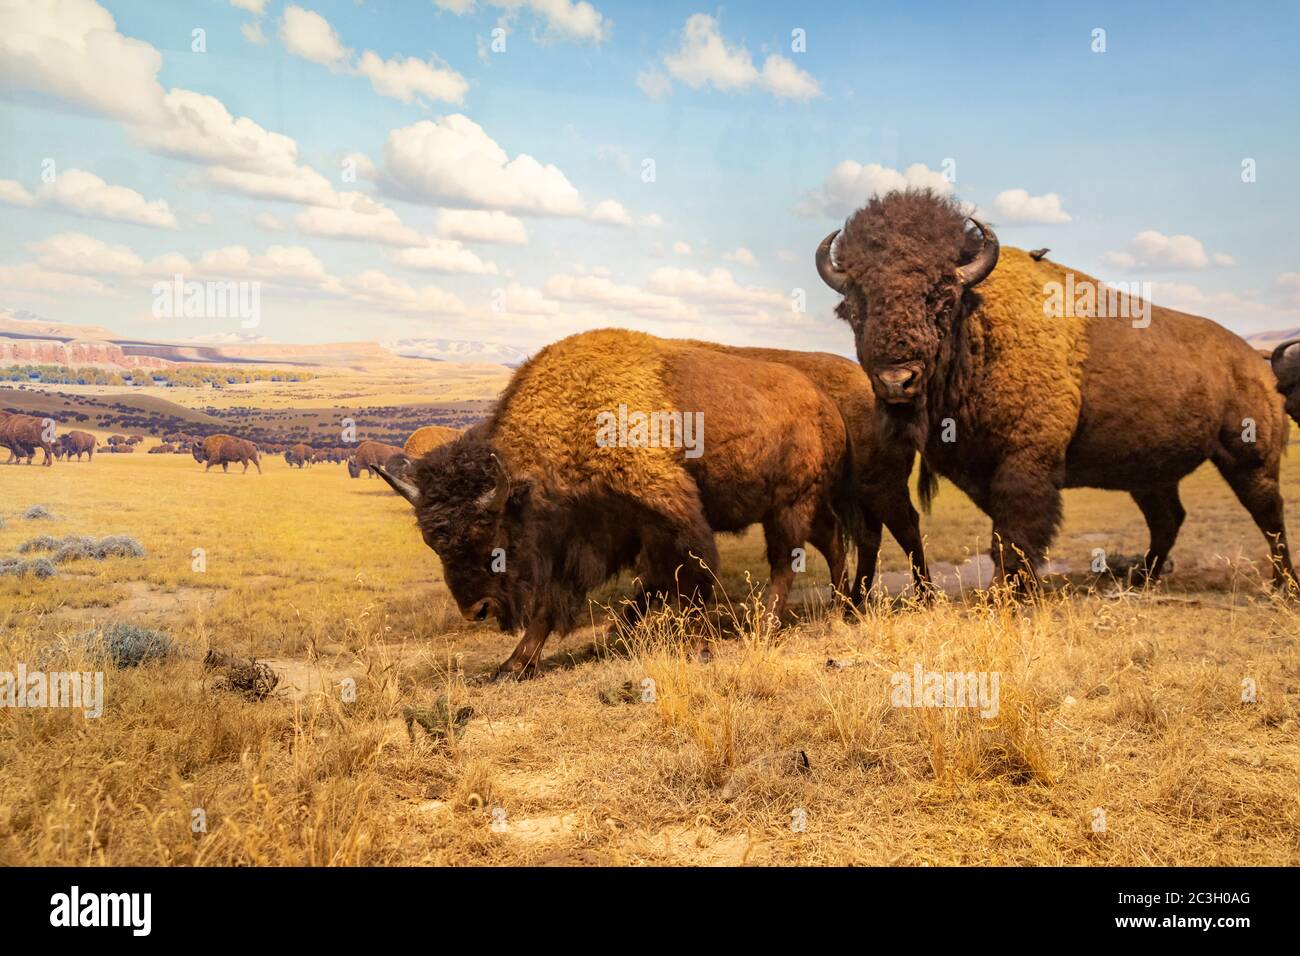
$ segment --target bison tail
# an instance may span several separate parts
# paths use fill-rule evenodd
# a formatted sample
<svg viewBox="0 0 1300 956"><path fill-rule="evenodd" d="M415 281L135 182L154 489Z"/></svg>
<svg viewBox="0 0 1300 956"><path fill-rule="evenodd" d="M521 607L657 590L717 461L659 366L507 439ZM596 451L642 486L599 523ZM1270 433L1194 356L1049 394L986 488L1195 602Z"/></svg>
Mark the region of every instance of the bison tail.
<svg viewBox="0 0 1300 956"><path fill-rule="evenodd" d="M922 455L917 484L917 492L923 512L930 514L933 499L937 496L939 489L938 477Z"/></svg>
<svg viewBox="0 0 1300 956"><path fill-rule="evenodd" d="M858 482L858 473L852 432L846 420L846 442L841 475L832 498L832 510L840 526L840 531L846 551L866 537L867 521L862 499L862 492Z"/></svg>

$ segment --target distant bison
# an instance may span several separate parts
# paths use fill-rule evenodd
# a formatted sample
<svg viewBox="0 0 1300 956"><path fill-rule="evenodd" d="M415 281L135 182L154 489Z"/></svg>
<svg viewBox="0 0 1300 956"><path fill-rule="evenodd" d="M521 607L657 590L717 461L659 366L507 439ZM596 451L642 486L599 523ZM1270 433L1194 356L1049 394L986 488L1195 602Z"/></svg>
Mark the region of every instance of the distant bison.
<svg viewBox="0 0 1300 956"><path fill-rule="evenodd" d="M58 437L55 444L55 450L56 456L66 456L70 462L74 454L79 462L83 453L87 455L88 460L93 460L95 448L95 440L93 435L80 430L72 430Z"/></svg>
<svg viewBox="0 0 1300 956"><path fill-rule="evenodd" d="M360 443L355 452L347 461L350 478L357 478L363 470L367 471L369 477L374 477L376 466L382 465L395 455L404 455L403 449L395 446L372 440L367 440Z"/></svg>
<svg viewBox="0 0 1300 956"><path fill-rule="evenodd" d="M45 420L28 415L1 413L4 417L0 419L0 446L7 448L11 452L7 463L16 463L24 459L30 465L38 448L44 451L43 466L51 466L53 459L53 448L52 441L46 437L49 432Z"/></svg>
<svg viewBox="0 0 1300 956"><path fill-rule="evenodd" d="M525 635L497 676L519 676L535 670L543 644L552 631L568 632L580 621L589 591L638 560L644 586L640 601L659 595L708 600L719 559L713 535L763 523L771 574L767 610L779 615L795 573L792 557L810 540L827 558L835 584L843 584L845 537L860 523L845 423L838 407L808 377L792 367L622 330L602 330L573 336L545 348L515 373L492 418L416 461L411 481L379 473L413 505L425 543L439 555L448 587L466 619L495 617L504 631L522 624Z"/></svg>
<svg viewBox="0 0 1300 956"><path fill-rule="evenodd" d="M285 451L283 456L287 464L291 467L297 466L300 469L313 460L314 451L309 445L299 443L292 446Z"/></svg>
<svg viewBox="0 0 1300 956"><path fill-rule="evenodd" d="M169 443L162 443L148 450L148 454L174 454L176 451L175 447Z"/></svg>
<svg viewBox="0 0 1300 956"><path fill-rule="evenodd" d="M206 438L193 446L192 453L196 461L205 463L205 473L215 464L219 464L224 472L228 471L228 463L237 462L243 464L243 473L246 473L250 461L261 475L259 454L256 445L249 441L224 434L217 434Z"/></svg>

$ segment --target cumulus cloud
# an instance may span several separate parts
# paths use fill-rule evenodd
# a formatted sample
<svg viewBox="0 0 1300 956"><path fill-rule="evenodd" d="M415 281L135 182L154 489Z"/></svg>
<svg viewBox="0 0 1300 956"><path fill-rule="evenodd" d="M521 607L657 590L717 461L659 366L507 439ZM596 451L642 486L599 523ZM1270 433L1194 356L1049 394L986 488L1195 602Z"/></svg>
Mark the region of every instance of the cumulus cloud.
<svg viewBox="0 0 1300 956"><path fill-rule="evenodd" d="M903 172L875 163L864 165L851 160L844 160L837 164L828 175L820 188L810 192L794 209L797 214L810 217L846 218L873 196L908 188L929 188L942 195L952 193L952 185L941 172L935 171L920 163L912 164Z"/></svg>
<svg viewBox="0 0 1300 956"><path fill-rule="evenodd" d="M160 228L177 229L177 220L165 200L147 200L139 193L129 188L106 183L102 178L80 169L69 169L57 175L54 181L43 184L33 196L17 181L0 180L0 203L17 206L52 208L85 218L130 223Z"/></svg>
<svg viewBox="0 0 1300 956"><path fill-rule="evenodd" d="M543 42L567 41L600 44L612 35L612 22L585 0L489 0L484 4L505 11L503 19L508 22L525 10L537 17L543 23L539 39ZM476 0L432 0L439 9L462 16L474 10Z"/></svg>
<svg viewBox="0 0 1300 956"><path fill-rule="evenodd" d="M230 0L231 6L252 13L256 16L262 16L265 12L267 0Z"/></svg>
<svg viewBox="0 0 1300 956"><path fill-rule="evenodd" d="M323 16L295 5L285 7L278 36L288 52L332 69L340 70L346 67L352 54L351 50L345 47L336 30Z"/></svg>
<svg viewBox="0 0 1300 956"><path fill-rule="evenodd" d="M1012 224L1057 224L1071 221L1071 216L1063 209L1060 197L1055 193L1050 193L1040 196L1031 196L1025 189L1010 189L999 193L995 199L992 207L995 214L1000 220Z"/></svg>
<svg viewBox="0 0 1300 956"><path fill-rule="evenodd" d="M255 45L264 45L267 41L260 21L252 21L241 24L240 29L241 33L248 42Z"/></svg>
<svg viewBox="0 0 1300 956"><path fill-rule="evenodd" d="M706 274L698 271L665 266L653 271L647 281L647 288L653 292L708 303L713 306L730 307L743 311L761 308L790 309L790 298L784 293L777 290L738 284L728 269L716 268Z"/></svg>
<svg viewBox="0 0 1300 956"><path fill-rule="evenodd" d="M1232 265L1234 261L1231 256L1223 254L1209 255L1200 241L1189 235L1183 234L1168 236L1156 230L1146 230L1137 234L1124 250L1107 252L1105 259L1111 266L1126 270L1202 270L1212 265L1224 267Z"/></svg>
<svg viewBox="0 0 1300 956"><path fill-rule="evenodd" d="M672 78L693 89L709 86L722 92L742 92L761 88L779 99L806 101L821 95L821 89L814 79L790 60L778 54L768 54L761 69L756 67L748 50L743 46L729 44L721 34L718 21L705 13L695 13L688 18L682 31L680 48L662 59L667 76L654 69L638 75L638 86L654 100L670 92Z"/></svg>
<svg viewBox="0 0 1300 956"><path fill-rule="evenodd" d="M599 202L592 209L590 217L593 222L622 226L630 226L633 222L632 216L622 204L616 201L607 199Z"/></svg>
<svg viewBox="0 0 1300 956"><path fill-rule="evenodd" d="M692 246L687 242L683 240L677 240L671 245L671 250L675 255L688 256L692 254Z"/></svg>
<svg viewBox="0 0 1300 956"><path fill-rule="evenodd" d="M552 275L542 288L546 295L559 300L606 307L644 317L666 320L682 320L690 317L679 301L671 297L648 292L635 286L617 283L607 277L594 275Z"/></svg>
<svg viewBox="0 0 1300 956"><path fill-rule="evenodd" d="M756 256L746 247L739 247L732 251L723 253L723 259L730 262L743 266L752 267L757 264Z"/></svg>
<svg viewBox="0 0 1300 956"><path fill-rule="evenodd" d="M511 158L476 122L459 113L433 120L426 120L392 131L387 138L380 181L387 191L409 201L474 207L553 216L582 216L586 210L581 195L557 166L542 163L525 153Z"/></svg>
<svg viewBox="0 0 1300 956"><path fill-rule="evenodd" d="M396 212L362 193L352 192L339 194L339 205L335 207L314 206L305 209L294 218L294 225L303 232L320 237L374 241L386 245L405 247L422 245L426 240L419 232L403 224Z"/></svg>
<svg viewBox="0 0 1300 956"><path fill-rule="evenodd" d="M442 314L463 314L466 310L464 304L458 297L435 286L414 287L379 270L372 269L355 276L337 280L330 289L360 303L417 313Z"/></svg>
<svg viewBox="0 0 1300 956"><path fill-rule="evenodd" d="M438 212L437 233L442 237L469 241L509 245L525 245L529 239L523 221L498 210L451 210L445 209Z"/></svg>
<svg viewBox="0 0 1300 956"><path fill-rule="evenodd" d="M64 232L30 244L26 247L36 256L36 264L42 269L74 275L133 277L148 275L169 275L173 273L190 271L191 265L184 257L174 253L168 253L148 261L124 244L112 244L80 232Z"/></svg>
<svg viewBox="0 0 1300 956"><path fill-rule="evenodd" d="M475 253L454 239L429 238L421 246L397 250L389 256L394 263L413 269L450 273L481 274L497 274L498 269L495 263L483 260Z"/></svg>

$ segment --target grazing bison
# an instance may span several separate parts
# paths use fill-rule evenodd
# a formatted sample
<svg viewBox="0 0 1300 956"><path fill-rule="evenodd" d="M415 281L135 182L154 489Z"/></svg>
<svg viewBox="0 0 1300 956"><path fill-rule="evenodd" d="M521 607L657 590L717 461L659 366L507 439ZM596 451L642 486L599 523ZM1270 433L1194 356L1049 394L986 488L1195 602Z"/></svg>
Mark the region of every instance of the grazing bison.
<svg viewBox="0 0 1300 956"><path fill-rule="evenodd" d="M466 619L496 618L504 631L523 625L524 636L497 676L518 676L535 670L542 646L552 631L568 632L578 623L589 591L640 558L645 593L708 600L719 559L713 535L763 523L771 574L767 608L778 615L794 577L792 554L809 540L826 555L836 586L844 585L844 535L858 523L846 428L838 407L810 379L792 367L622 330L602 330L573 336L545 348L515 372L491 419L418 459L411 481L379 473L413 505L424 540L440 556L447 585Z"/></svg>
<svg viewBox="0 0 1300 956"><path fill-rule="evenodd" d="M148 450L148 454L173 454L176 452L176 448L170 443L162 443Z"/></svg>
<svg viewBox="0 0 1300 956"><path fill-rule="evenodd" d="M124 435L116 434L111 436L107 440L107 445L114 446L127 443L127 439Z"/></svg>
<svg viewBox="0 0 1300 956"><path fill-rule="evenodd" d="M72 430L58 437L56 441L56 455L65 455L70 462L74 454L79 462L83 453L87 455L87 460L93 460L95 449L95 439L93 435L80 430Z"/></svg>
<svg viewBox="0 0 1300 956"><path fill-rule="evenodd" d="M205 463L205 473L215 464L219 464L224 472L228 471L229 463L238 462L243 465L243 473L246 473L250 461L261 475L259 454L256 445L249 441L224 434L211 435L193 445L192 454L196 461Z"/></svg>
<svg viewBox="0 0 1300 956"><path fill-rule="evenodd" d="M53 443L47 439L46 420L23 414L6 414L0 421L0 446L7 448L11 455L6 463L17 463L23 459L30 465L38 448L44 451L43 466L51 466L53 459Z"/></svg>
<svg viewBox="0 0 1300 956"><path fill-rule="evenodd" d="M820 244L815 261L824 281L843 296L836 313L853 328L859 360L871 377L887 431L922 452L923 498L933 491L933 473L948 477L993 519L995 565L1022 587L1036 584L1035 568L1054 536L1061 518L1061 488L1082 486L1127 491L1138 504L1152 534L1143 569L1147 578L1158 577L1184 517L1177 483L1207 459L1213 462L1263 532L1272 550L1274 583L1292 579L1278 478L1286 421L1270 370L1242 339L1210 320L1115 296L1090 277L1016 249L1002 249L990 228L965 216L957 202L921 189L874 198ZM1062 289L1080 293L1074 302L1063 303Z"/></svg>
<svg viewBox="0 0 1300 956"><path fill-rule="evenodd" d="M291 467L295 466L301 469L307 464L313 462L313 449L308 445L300 443L292 446L284 451L284 458L287 464Z"/></svg>
<svg viewBox="0 0 1300 956"><path fill-rule="evenodd" d="M357 478L364 469L369 477L375 477L377 466L382 465L395 455L403 455L403 449L395 446L372 440L366 440L359 444L355 452L348 460L347 464L350 477Z"/></svg>

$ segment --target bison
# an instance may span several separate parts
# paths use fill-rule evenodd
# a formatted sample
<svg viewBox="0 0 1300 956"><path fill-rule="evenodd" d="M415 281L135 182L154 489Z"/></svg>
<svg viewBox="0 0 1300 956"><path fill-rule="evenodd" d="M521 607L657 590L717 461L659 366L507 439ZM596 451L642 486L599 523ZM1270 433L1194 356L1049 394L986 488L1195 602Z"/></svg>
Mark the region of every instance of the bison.
<svg viewBox="0 0 1300 956"><path fill-rule="evenodd" d="M1300 339L1289 339L1276 346L1269 355L1270 363L1276 378L1276 389L1284 398L1284 408L1293 420L1300 424L1300 350L1292 350L1293 346L1300 345Z"/></svg>
<svg viewBox="0 0 1300 956"><path fill-rule="evenodd" d="M933 493L935 473L950 479L993 519L993 557L1004 581L1025 589L1036 586L1035 568L1058 530L1063 487L1092 487L1131 493L1149 525L1150 541L1140 572L1145 579L1158 578L1185 515L1178 494L1178 482L1208 459L1216 466L1270 543L1275 585L1293 580L1277 473L1287 425L1273 375L1246 341L1208 319L1119 298L1088 276L1015 248L1002 249L991 228L967 216L955 200L920 189L874 197L818 246L815 263L823 280L843 297L836 312L853 329L859 361L871 377L887 433L922 452L923 499ZM1063 304L1060 290L1092 290L1093 307L1085 296Z"/></svg>
<svg viewBox="0 0 1300 956"><path fill-rule="evenodd" d="M403 455L403 449L395 446L372 440L367 440L360 443L355 452L347 461L348 472L351 478L357 478L364 469L369 477L375 477L377 466L382 465L395 455Z"/></svg>
<svg viewBox="0 0 1300 956"><path fill-rule="evenodd" d="M169 443L161 443L148 450L148 454L174 454L176 450L175 446Z"/></svg>
<svg viewBox="0 0 1300 956"><path fill-rule="evenodd" d="M66 456L70 462L74 454L79 462L83 453L87 455L87 460L93 460L95 449L95 437L87 432L76 430L72 430L60 436L56 441L56 453Z"/></svg>
<svg viewBox="0 0 1300 956"><path fill-rule="evenodd" d="M211 435L193 445L192 454L196 461L205 463L205 473L215 464L219 464L224 472L228 471L228 463L239 462L243 465L243 473L246 473L250 461L261 475L259 454L256 445L249 441L224 434Z"/></svg>
<svg viewBox="0 0 1300 956"><path fill-rule="evenodd" d="M292 446L285 451L283 456L287 464L291 467L297 466L300 469L314 460L312 447L305 444L300 443Z"/></svg>
<svg viewBox="0 0 1300 956"><path fill-rule="evenodd" d="M503 631L523 625L523 639L497 673L500 678L535 672L543 644L552 631L569 632L578 621L590 590L640 559L645 595L673 595L707 601L719 559L713 535L763 523L771 575L767 609L779 616L794 575L792 555L809 540L828 558L834 583L844 584L844 538L859 522L846 426L838 408L806 375L788 366L624 330L603 330L575 335L545 348L515 372L491 419L418 459L410 481L377 470L413 506L425 543L439 555L449 590L466 619L496 618ZM646 432L650 412L659 416Z"/></svg>
<svg viewBox="0 0 1300 956"><path fill-rule="evenodd" d="M393 455L384 465L386 471L398 477L406 478L410 475L414 461L426 454L434 448L453 440L461 434L461 430L443 426L432 425L419 428L406 440L401 454Z"/></svg>
<svg viewBox="0 0 1300 956"><path fill-rule="evenodd" d="M23 459L30 465L38 448L44 451L43 466L51 466L53 459L53 443L46 438L47 430L46 420L23 414L5 414L0 420L0 446L7 448L11 455L6 463L17 463Z"/></svg>

